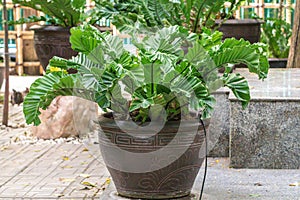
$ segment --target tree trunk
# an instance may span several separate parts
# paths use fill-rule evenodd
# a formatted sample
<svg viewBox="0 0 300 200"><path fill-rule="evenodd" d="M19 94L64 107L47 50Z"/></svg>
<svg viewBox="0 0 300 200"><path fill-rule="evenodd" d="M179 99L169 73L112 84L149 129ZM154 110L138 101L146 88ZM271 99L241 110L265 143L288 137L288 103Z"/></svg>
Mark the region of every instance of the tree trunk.
<svg viewBox="0 0 300 200"><path fill-rule="evenodd" d="M7 15L7 11L6 0L3 0L3 19L5 23L4 24L4 54L5 72L5 89L4 102L3 115L2 124L6 126L8 125L9 104L9 62L10 58L9 58L8 39L8 32Z"/></svg>
<svg viewBox="0 0 300 200"><path fill-rule="evenodd" d="M300 0L298 0L296 1L295 10L295 15L294 20L293 33L291 41L291 45L289 55L287 67L290 68L300 68Z"/></svg>

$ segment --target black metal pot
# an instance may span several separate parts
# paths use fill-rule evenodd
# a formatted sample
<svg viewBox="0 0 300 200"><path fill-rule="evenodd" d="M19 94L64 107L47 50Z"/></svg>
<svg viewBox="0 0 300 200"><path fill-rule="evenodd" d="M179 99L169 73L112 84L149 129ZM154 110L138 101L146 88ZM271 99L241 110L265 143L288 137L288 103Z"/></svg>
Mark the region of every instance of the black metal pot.
<svg viewBox="0 0 300 200"><path fill-rule="evenodd" d="M73 56L77 55L77 52L73 51L71 47L71 45L69 41L70 35L70 28L66 28L58 26L49 26L45 25L47 26L35 26L31 28L34 32L34 42L35 48L39 61L40 61L43 68L45 70L48 64L50 59L54 56L57 56L69 59Z"/></svg>
<svg viewBox="0 0 300 200"><path fill-rule="evenodd" d="M101 129L99 133L100 147L103 158L115 184L118 194L125 197L144 199L169 199L187 196L190 194L193 184L204 159L203 155L199 157L201 147L204 142L204 130L197 120L180 122L179 121L167 122L157 134L153 135L151 128L141 131L134 127L127 121L118 121L119 125L112 119L102 117L99 122ZM126 129L126 133L118 127L120 125ZM208 129L209 120L205 120L205 125ZM135 171L140 167L144 169Z"/></svg>

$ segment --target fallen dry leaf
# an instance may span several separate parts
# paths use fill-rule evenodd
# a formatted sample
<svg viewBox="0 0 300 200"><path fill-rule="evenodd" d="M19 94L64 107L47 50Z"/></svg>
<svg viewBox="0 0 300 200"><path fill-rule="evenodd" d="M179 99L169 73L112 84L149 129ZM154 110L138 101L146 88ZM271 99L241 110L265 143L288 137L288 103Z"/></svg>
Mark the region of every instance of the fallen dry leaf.
<svg viewBox="0 0 300 200"><path fill-rule="evenodd" d="M73 168L73 166L69 165L65 165L67 166L63 166L62 168L67 169Z"/></svg>
<svg viewBox="0 0 300 200"><path fill-rule="evenodd" d="M111 183L111 179L109 178L107 178L105 182L105 184L110 184Z"/></svg>
<svg viewBox="0 0 300 200"><path fill-rule="evenodd" d="M300 182L297 182L289 184L289 186L300 186Z"/></svg>
<svg viewBox="0 0 300 200"><path fill-rule="evenodd" d="M59 198L64 196L64 194L54 194L54 196Z"/></svg>
<svg viewBox="0 0 300 200"><path fill-rule="evenodd" d="M87 148L84 148L82 151L84 152L89 151Z"/></svg>
<svg viewBox="0 0 300 200"><path fill-rule="evenodd" d="M78 176L85 178L89 178L91 176L88 174L81 174Z"/></svg>
<svg viewBox="0 0 300 200"><path fill-rule="evenodd" d="M83 181L85 182L81 182L81 184L89 187L97 187L97 185L95 184L89 183L91 182Z"/></svg>
<svg viewBox="0 0 300 200"><path fill-rule="evenodd" d="M80 189L78 190L90 190L94 187L90 187L86 186Z"/></svg>
<svg viewBox="0 0 300 200"><path fill-rule="evenodd" d="M260 197L262 195L258 194L249 194L250 197Z"/></svg>
<svg viewBox="0 0 300 200"><path fill-rule="evenodd" d="M9 146L3 146L3 148L2 146L0 150L2 151L10 149L7 147Z"/></svg>
<svg viewBox="0 0 300 200"><path fill-rule="evenodd" d="M65 161L69 160L69 157L68 156L64 156L61 158Z"/></svg>
<svg viewBox="0 0 300 200"><path fill-rule="evenodd" d="M76 180L73 178L59 178L59 181L64 182L72 182Z"/></svg>

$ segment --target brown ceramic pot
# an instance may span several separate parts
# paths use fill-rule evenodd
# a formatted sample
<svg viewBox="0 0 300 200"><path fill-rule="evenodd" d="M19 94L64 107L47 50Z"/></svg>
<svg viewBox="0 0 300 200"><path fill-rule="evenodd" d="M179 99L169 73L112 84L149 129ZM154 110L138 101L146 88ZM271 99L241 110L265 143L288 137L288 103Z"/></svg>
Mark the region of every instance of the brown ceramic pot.
<svg viewBox="0 0 300 200"><path fill-rule="evenodd" d="M69 59L73 56L77 54L77 52L73 51L71 47L71 45L69 41L70 35L70 28L66 28L58 26L51 26L45 25L47 26L35 26L31 28L34 32L34 42L35 48L38 58L42 65L44 70L45 70L48 64L50 59L54 56L57 56Z"/></svg>
<svg viewBox="0 0 300 200"><path fill-rule="evenodd" d="M126 134L112 119L102 118L100 120L101 131L99 133L100 148L105 163L112 177L119 195L131 198L148 199L169 199L187 196L190 194L193 184L204 159L200 152L201 147L204 142L204 131L201 125L195 120L192 122L167 122L157 134L152 135L151 128L141 131L134 127L127 121L118 121L123 127L127 127ZM209 120L203 122L208 129Z"/></svg>

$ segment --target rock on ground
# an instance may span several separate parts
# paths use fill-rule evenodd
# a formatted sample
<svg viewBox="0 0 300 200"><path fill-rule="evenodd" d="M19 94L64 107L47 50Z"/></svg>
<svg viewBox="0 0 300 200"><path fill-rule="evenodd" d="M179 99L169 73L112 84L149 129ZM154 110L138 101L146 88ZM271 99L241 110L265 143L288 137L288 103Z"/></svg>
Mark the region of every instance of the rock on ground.
<svg viewBox="0 0 300 200"><path fill-rule="evenodd" d="M98 109L96 104L92 102L76 97L67 96L60 96L55 98L47 110L41 110L40 118L42 123L38 126L32 128L32 134L38 138L43 139L53 139L61 137L77 136L91 132L94 128L95 122L94 122L97 118Z"/></svg>

